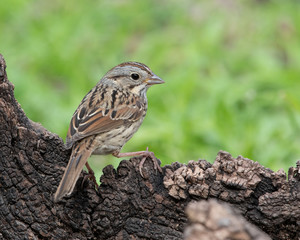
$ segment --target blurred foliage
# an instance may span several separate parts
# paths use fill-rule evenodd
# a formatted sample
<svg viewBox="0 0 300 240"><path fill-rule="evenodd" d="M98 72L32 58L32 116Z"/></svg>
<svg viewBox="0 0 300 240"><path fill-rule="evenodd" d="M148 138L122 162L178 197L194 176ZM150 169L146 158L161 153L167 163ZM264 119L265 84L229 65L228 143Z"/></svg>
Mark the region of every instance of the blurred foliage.
<svg viewBox="0 0 300 240"><path fill-rule="evenodd" d="M286 169L300 159L300 7L299 1L254 1L220 0L216 1L179 0L159 1L155 0L133 1L118 0L112 1L73 1L11 0L0 7L0 51L7 61L9 78L14 84L16 97L26 113L32 120L42 123L46 128L64 138L72 115L83 97L110 68L124 61L133 60L145 63L158 75L166 81L165 85L154 86L148 91L149 107L147 116L141 128L125 146L122 152L141 150L149 146L162 161L164 165L175 161L186 162L191 159L206 159L212 162L220 149L230 152L233 156L242 155L275 170L282 168ZM108 156L97 156L92 159L91 164L118 164L119 160Z"/></svg>

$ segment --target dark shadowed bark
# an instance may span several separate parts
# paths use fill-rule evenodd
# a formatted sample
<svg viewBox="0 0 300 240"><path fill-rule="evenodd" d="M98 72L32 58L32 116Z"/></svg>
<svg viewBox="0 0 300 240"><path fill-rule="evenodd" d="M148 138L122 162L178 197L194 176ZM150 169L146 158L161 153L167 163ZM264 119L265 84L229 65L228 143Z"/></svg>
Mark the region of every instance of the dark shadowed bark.
<svg viewBox="0 0 300 240"><path fill-rule="evenodd" d="M251 160L240 157L234 158L228 153L220 151L213 165L204 160L192 161L185 165L178 163L163 167L163 173L155 172L151 161L146 161L144 171L145 179L140 176L138 168L139 158L121 161L117 170L110 166L104 167L100 187L96 190L91 181L87 180L82 184L82 178L88 174L83 171L73 194L68 198L57 204L53 203L52 199L70 155L70 151L65 149L63 140L40 125L29 120L14 97L14 87L7 79L4 60L0 54L0 239L183 239L183 232L186 227L190 228L194 220L192 216L189 221L184 210L190 202L214 198L228 203L235 211L231 211L226 204L224 211L219 211L220 217L226 226L243 216L247 221L241 219L239 227L249 233L245 239L269 239L246 221L254 224L274 239L300 239L300 198L299 167L291 168L289 181L283 171L274 172ZM219 208L216 202L201 202L199 206L207 209L201 219L202 226L210 226L208 209ZM215 228L208 229L211 239L222 239L217 237L221 226L218 221ZM242 215L236 216L236 210Z"/></svg>

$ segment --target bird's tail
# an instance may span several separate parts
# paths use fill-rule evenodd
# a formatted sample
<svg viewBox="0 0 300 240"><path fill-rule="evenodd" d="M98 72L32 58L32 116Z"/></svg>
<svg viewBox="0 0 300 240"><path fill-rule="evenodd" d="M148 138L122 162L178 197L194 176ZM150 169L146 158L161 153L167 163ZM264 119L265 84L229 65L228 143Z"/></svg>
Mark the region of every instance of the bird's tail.
<svg viewBox="0 0 300 240"><path fill-rule="evenodd" d="M65 196L67 196L71 194L75 186L83 167L86 163L93 150L92 143L91 139L87 138L75 143L73 147L71 156L68 163L61 181L54 196L54 202L58 202L59 201Z"/></svg>

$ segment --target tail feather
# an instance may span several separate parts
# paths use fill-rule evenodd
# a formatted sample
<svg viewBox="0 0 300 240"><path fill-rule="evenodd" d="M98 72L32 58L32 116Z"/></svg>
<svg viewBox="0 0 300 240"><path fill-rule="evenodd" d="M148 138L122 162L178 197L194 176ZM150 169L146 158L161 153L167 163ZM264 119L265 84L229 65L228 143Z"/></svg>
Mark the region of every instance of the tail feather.
<svg viewBox="0 0 300 240"><path fill-rule="evenodd" d="M71 194L74 188L82 170L92 152L92 148L86 146L87 142L83 140L74 144L73 147L71 156L61 181L54 196L54 202L58 202L59 201L65 196L67 196Z"/></svg>

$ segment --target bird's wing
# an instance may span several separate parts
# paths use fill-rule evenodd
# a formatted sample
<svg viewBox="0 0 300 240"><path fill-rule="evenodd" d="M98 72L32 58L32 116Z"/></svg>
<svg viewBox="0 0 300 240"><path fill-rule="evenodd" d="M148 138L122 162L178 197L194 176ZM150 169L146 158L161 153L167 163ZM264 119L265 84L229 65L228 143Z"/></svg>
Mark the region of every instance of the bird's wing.
<svg viewBox="0 0 300 240"><path fill-rule="evenodd" d="M114 91L103 91L104 93L101 97L101 92L96 94L99 96L93 97L95 91L91 91L83 100L75 112L71 120L66 140L66 147L70 149L75 142L85 137L110 131L122 125L126 122L134 122L139 120L144 115L146 106L145 105L140 97L136 95L127 95L125 102L123 92L119 92L112 90Z"/></svg>

